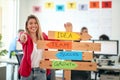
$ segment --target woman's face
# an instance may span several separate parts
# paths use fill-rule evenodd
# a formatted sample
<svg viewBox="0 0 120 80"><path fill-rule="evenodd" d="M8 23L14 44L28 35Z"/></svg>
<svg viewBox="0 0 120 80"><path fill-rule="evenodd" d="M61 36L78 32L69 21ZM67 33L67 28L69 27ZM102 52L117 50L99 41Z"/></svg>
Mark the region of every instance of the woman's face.
<svg viewBox="0 0 120 80"><path fill-rule="evenodd" d="M27 28L30 33L36 33L37 29L38 31L38 26L37 21L33 18L29 19L29 20L27 24Z"/></svg>

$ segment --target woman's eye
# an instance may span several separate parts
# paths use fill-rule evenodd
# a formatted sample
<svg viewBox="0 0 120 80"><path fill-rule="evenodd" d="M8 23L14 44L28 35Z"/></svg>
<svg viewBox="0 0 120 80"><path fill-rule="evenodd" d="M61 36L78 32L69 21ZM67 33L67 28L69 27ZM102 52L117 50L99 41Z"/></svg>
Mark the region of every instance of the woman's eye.
<svg viewBox="0 0 120 80"><path fill-rule="evenodd" d="M35 24L37 25L37 21Z"/></svg>
<svg viewBox="0 0 120 80"><path fill-rule="evenodd" d="M29 24L31 25L34 24L30 22Z"/></svg>

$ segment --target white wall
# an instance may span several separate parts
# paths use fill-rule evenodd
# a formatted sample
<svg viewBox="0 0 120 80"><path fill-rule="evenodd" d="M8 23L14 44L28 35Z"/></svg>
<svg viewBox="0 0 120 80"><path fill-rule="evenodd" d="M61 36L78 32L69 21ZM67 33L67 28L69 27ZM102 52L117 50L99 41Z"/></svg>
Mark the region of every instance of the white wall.
<svg viewBox="0 0 120 80"><path fill-rule="evenodd" d="M120 0L112 0L112 25L111 29L107 29L110 30L111 30L110 37L110 39L115 40L113 39L118 40L120 41L120 30L119 32L120 28L119 29L120 25L120 10L119 6L120 8L119 2L120 4ZM44 0L20 0L20 17L19 15L20 19L20 24L19 22L20 26L20 27L24 27L24 25L26 18L29 14L35 14L39 16L41 14L37 13L33 13L31 9L32 9L32 6L37 5L39 6ZM64 30L63 24L68 21L66 20L63 21L62 20L58 26L61 26L58 28L54 28L54 29L63 30ZM42 22L41 20L41 26L42 24L44 28L43 27L43 31L48 32L44 30L47 30L47 28L49 29L53 29L52 28L51 28L47 27L46 29L45 23L44 25ZM51 19L51 21L47 22L46 20L46 24L53 21L52 19L55 19L50 17ZM76 21L73 22L74 28L75 29L76 24L75 26L74 22ZM42 18L46 18L45 14ZM74 0L68 0L71 1L76 1ZM50 0L53 1L57 1L55 0ZM66 0L62 0L60 1L64 1ZM80 30L78 29L77 29L78 31ZM47 15L49 15L48 13ZM92 30L94 30L93 28ZM108 32L107 30L106 32ZM64 19L64 16L63 17ZM56 22L57 24L57 21ZM104 28L103 29L104 31Z"/></svg>
<svg viewBox="0 0 120 80"><path fill-rule="evenodd" d="M28 15L30 13L28 12L29 6L28 6L30 3L29 3L30 1L29 0L19 0L19 27L24 29L24 25L26 20L26 18ZM32 1L32 0L31 1Z"/></svg>
<svg viewBox="0 0 120 80"><path fill-rule="evenodd" d="M120 10L119 6L120 8L119 2L120 4L120 0L114 0L113 5L112 18L112 34L111 39L114 39L119 40L119 47L120 45L120 30L119 32L120 28ZM119 57L120 55L120 46L119 48ZM115 59L117 59L116 62L118 61L118 57Z"/></svg>
<svg viewBox="0 0 120 80"><path fill-rule="evenodd" d="M119 32L120 28L120 6L119 2L120 4L120 0L114 0L113 5L112 18L113 22L112 20L112 35L111 39L116 39L120 40L120 30Z"/></svg>

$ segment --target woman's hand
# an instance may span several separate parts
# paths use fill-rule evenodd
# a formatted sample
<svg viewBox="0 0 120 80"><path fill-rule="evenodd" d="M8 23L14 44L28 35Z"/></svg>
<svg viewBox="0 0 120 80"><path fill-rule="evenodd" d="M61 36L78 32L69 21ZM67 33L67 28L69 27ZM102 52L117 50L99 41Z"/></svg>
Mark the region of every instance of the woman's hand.
<svg viewBox="0 0 120 80"><path fill-rule="evenodd" d="M21 43L25 43L27 40L27 35L24 33L23 32L20 36L20 41Z"/></svg>

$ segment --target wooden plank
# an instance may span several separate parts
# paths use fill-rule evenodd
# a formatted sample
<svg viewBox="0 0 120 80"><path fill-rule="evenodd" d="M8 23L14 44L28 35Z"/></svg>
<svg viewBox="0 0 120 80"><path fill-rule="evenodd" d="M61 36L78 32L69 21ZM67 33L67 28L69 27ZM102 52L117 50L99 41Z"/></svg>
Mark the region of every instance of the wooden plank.
<svg viewBox="0 0 120 80"><path fill-rule="evenodd" d="M80 50L93 51L100 51L101 49L101 44L100 43L96 43L86 42L73 42L72 45L72 49L75 50Z"/></svg>
<svg viewBox="0 0 120 80"><path fill-rule="evenodd" d="M41 68L54 69L58 69L71 70L78 70L91 71L96 71L97 69L97 64L93 62L80 62L66 61L47 61L41 60L40 65Z"/></svg>
<svg viewBox="0 0 120 80"><path fill-rule="evenodd" d="M85 60L89 61L87 60L91 61L93 59L93 55L92 52L83 52L82 55L82 59L79 58L81 57L77 56L81 53L77 52L75 53L74 51L44 51L43 54L43 58L46 59L57 59L68 60ZM60 56L57 56L58 53ZM71 54L71 53L73 52L73 54ZM70 52L71 52L70 54L69 52ZM66 58L66 56L67 56L67 57ZM72 57L72 58L71 59L71 57Z"/></svg>
<svg viewBox="0 0 120 80"><path fill-rule="evenodd" d="M66 42L68 41L44 41L38 40L37 44L37 48L50 49L70 49L71 51L72 47L72 42L70 41Z"/></svg>
<svg viewBox="0 0 120 80"><path fill-rule="evenodd" d="M72 50L77 50L90 51L100 51L101 49L101 44L99 43L92 43L88 42L90 43L86 42L87 43L83 42L78 42L64 41L44 41L38 40L37 44L37 48L50 49L59 49Z"/></svg>
<svg viewBox="0 0 120 80"><path fill-rule="evenodd" d="M64 80L71 80L71 70L64 70L63 72L64 76ZM66 32L72 32L72 24L68 22L69 23L64 24L64 26L66 30ZM72 50L68 50L66 51L70 51Z"/></svg>
<svg viewBox="0 0 120 80"><path fill-rule="evenodd" d="M64 80L71 80L71 70L64 70Z"/></svg>
<svg viewBox="0 0 120 80"><path fill-rule="evenodd" d="M88 33L81 33L81 34L77 32L70 32L56 31L48 31L48 38L51 39L65 40L88 40L92 38Z"/></svg>

